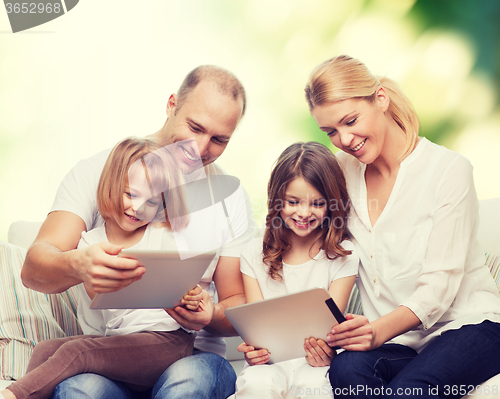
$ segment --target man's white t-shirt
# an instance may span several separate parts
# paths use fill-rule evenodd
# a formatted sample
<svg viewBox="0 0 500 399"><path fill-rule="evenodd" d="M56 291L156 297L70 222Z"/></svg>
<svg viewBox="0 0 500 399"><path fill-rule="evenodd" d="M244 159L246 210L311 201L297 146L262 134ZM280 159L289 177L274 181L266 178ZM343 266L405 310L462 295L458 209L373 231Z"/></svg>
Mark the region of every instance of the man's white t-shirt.
<svg viewBox="0 0 500 399"><path fill-rule="evenodd" d="M218 252L199 283L213 298L215 291L213 276L220 256L229 257L239 257L243 244L252 239L255 227L250 199L241 185L236 191L224 200L224 205L219 202L209 208L190 214L190 225L182 234L174 233L179 248L200 248L200 252L208 248L207 243L223 243L218 248L209 248ZM82 218L88 231L104 225L104 221L98 211L96 194L101 173L111 149L107 149L93 156L78 162L65 177L59 187L50 212L57 211L68 211ZM202 329L197 335L194 347L200 350L213 352L225 356L225 343L221 337L215 337ZM207 177L226 174L221 168L214 164L203 167ZM214 236L219 238L214 242ZM228 219L225 215L227 210Z"/></svg>

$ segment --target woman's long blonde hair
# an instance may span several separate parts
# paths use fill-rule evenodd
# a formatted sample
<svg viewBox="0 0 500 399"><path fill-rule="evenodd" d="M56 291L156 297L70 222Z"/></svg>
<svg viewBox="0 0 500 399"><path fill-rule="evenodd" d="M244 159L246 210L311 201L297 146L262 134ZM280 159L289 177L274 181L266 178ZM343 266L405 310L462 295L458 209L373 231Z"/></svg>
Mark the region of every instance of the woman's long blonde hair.
<svg viewBox="0 0 500 399"><path fill-rule="evenodd" d="M394 120L406 134L406 146L401 158L405 158L412 152L416 145L420 127L418 117L409 101L395 81L386 77L377 78L368 69L365 64L356 59L346 55L341 55L327 60L320 64L312 71L305 89L305 95L311 112L317 106L350 99L362 99L372 103L376 97L376 91L379 86L383 87L389 96L390 103L388 111Z"/></svg>

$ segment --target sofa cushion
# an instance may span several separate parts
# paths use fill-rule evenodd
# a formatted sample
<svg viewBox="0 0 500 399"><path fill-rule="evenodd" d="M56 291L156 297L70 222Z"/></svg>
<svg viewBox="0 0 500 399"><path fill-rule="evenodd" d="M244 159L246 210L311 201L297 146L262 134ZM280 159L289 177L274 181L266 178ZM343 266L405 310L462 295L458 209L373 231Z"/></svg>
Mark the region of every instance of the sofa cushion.
<svg viewBox="0 0 500 399"><path fill-rule="evenodd" d="M21 270L26 254L26 249L0 241L0 379L18 379L24 374L34 347L38 342L45 339L63 337L67 335L76 335L82 333L75 316L76 310L76 303L73 291L67 291L63 294L51 295L44 294L28 289L23 286L20 276ZM57 314L57 319L52 315Z"/></svg>

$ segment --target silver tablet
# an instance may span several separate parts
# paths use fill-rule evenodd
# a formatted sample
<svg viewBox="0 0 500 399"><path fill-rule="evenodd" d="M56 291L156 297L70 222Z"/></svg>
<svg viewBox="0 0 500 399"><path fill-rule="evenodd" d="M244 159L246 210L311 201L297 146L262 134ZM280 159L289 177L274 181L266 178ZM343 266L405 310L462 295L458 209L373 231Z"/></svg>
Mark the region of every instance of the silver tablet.
<svg viewBox="0 0 500 399"><path fill-rule="evenodd" d="M118 256L136 259L145 267L146 271L141 279L118 291L109 293L97 294L92 301L90 308L95 309L138 309L161 308L172 308L180 304L180 301L186 293L197 285L215 256L215 251L191 257L183 255L183 261L177 251L128 250L122 250Z"/></svg>
<svg viewBox="0 0 500 399"><path fill-rule="evenodd" d="M314 337L325 340L332 327L345 320L343 315L326 290L322 288L315 288L309 290L250 303L226 309L225 315L239 334L246 343L257 348L267 348L271 354L269 363L273 363L306 356L303 346L306 338Z"/></svg>

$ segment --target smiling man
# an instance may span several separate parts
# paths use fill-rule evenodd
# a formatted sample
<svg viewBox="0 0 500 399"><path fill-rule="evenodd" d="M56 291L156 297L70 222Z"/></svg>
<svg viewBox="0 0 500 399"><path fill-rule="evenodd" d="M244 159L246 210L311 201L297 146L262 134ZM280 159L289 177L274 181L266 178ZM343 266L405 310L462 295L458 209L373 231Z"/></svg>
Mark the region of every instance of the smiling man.
<svg viewBox="0 0 500 399"><path fill-rule="evenodd" d="M64 179L59 188L52 208L28 252L22 272L23 283L28 287L46 293L62 292L72 286L85 282L97 293L116 291L141 278L145 270L134 260L116 257L122 248L106 241L83 249L76 249L81 233L103 225L103 220L97 211L96 192L100 174L110 150L106 150L94 156L79 162ZM224 309L244 302L244 291L239 268L239 253L242 245L252 237L254 225L250 202L241 187L225 204L231 221L231 238L224 241L212 263L200 282L204 295L203 311L192 312L180 306L167 312L186 329L199 331L195 343L195 354L173 364L161 377L153 389L152 395L156 398L225 398L234 392L235 373L224 357L225 345L220 337L236 334L224 315ZM245 111L246 99L244 88L232 73L216 66L201 66L189 73L183 82L177 94L171 94L167 104L167 119L162 128L149 137L165 146L169 145L179 167L188 175L196 175L195 179L226 174L214 162L225 150ZM60 384L53 393L55 398L69 397L78 399L82 394L95 398L128 398L136 395L122 383L92 374L84 374L71 378ZM212 303L214 281L219 300L217 304ZM214 232L212 224L200 230Z"/></svg>

